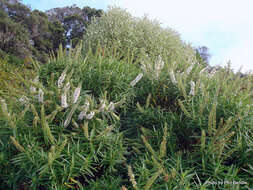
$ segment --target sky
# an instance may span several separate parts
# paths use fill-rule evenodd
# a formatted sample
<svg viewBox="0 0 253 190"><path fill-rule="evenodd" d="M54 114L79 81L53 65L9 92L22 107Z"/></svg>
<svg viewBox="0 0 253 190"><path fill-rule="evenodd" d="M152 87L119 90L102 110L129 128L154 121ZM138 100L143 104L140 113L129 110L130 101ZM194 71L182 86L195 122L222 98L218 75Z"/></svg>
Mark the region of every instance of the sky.
<svg viewBox="0 0 253 190"><path fill-rule="evenodd" d="M190 43L195 47L202 46L208 47L211 55L210 63L212 66L217 65L225 66L227 62L230 61L233 69L237 72L242 66L242 72L246 72L253 69L253 20L252 22L253 14L252 8L253 6L253 0L170 0L89 0L23 0L22 2L27 5L30 5L32 9L46 10L57 7L69 6L75 4L80 7L89 6L93 8L107 10L108 5L114 5L119 6L127 10L134 16L142 17L145 13L151 19L156 19L160 21L162 26L171 28L177 31L185 42Z"/></svg>

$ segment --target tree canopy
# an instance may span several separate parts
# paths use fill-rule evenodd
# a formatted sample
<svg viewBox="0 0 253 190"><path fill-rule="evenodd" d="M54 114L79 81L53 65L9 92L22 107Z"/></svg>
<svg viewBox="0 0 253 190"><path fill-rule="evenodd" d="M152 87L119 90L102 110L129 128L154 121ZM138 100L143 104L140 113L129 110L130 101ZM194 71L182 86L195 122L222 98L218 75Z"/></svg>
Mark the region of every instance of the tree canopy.
<svg viewBox="0 0 253 190"><path fill-rule="evenodd" d="M1 41L0 48L2 53L11 54L20 58L31 57L45 63L51 51L56 51L61 43L64 48L70 45L70 42L74 46L81 40L90 21L94 16L97 17L102 14L102 10L94 9L86 6L82 9L74 5L69 7L57 8L51 9L45 12L34 10L23 4L18 0L0 0L0 37Z"/></svg>

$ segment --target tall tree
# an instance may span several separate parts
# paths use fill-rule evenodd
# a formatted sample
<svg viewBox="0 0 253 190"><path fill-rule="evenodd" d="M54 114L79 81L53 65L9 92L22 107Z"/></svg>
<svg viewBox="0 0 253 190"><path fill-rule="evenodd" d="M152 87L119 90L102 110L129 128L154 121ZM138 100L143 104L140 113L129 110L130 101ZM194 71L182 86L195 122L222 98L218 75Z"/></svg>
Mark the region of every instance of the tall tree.
<svg viewBox="0 0 253 190"><path fill-rule="evenodd" d="M30 8L24 5L18 0L2 0L2 3L0 4L3 10L7 13L8 17L9 17L16 22L20 22L23 23L28 15L29 17L31 11Z"/></svg>
<svg viewBox="0 0 253 190"><path fill-rule="evenodd" d="M29 34L22 24L21 23L17 23L10 19L6 13L1 10L0 11L0 41L1 41L0 45L0 49L5 52L8 53L14 54L18 56L24 58L26 55L30 55L31 47L29 41Z"/></svg>
<svg viewBox="0 0 253 190"><path fill-rule="evenodd" d="M31 55L36 59L42 62L45 62L50 51L56 51L61 43L65 48L72 41L74 47L82 38L86 28L92 16L99 16L102 14L102 10L98 10L87 7L82 9L74 5L69 7L55 8L45 12L34 10L22 4L20 0L0 0L0 38L1 42L0 47L1 51L23 58Z"/></svg>
<svg viewBox="0 0 253 190"><path fill-rule="evenodd" d="M93 9L89 7L85 7L81 9L75 5L72 6L69 6L61 8L57 8L51 9L47 11L46 12L51 22L55 22L57 21L61 23L65 31L64 33L64 37L66 41L65 45L69 45L71 40L74 47L80 39L81 40L85 32L85 30L92 17L99 17L104 12L101 10Z"/></svg>
<svg viewBox="0 0 253 190"><path fill-rule="evenodd" d="M51 34L50 39L51 40L53 44L52 43L53 47L52 50L55 51L57 50L60 44L61 44L65 47L66 45L65 30L62 25L59 21L55 21L53 22L49 22L49 29Z"/></svg>
<svg viewBox="0 0 253 190"><path fill-rule="evenodd" d="M196 56L199 62L204 63L202 64L208 65L209 63L209 59L210 61L211 56L209 52L209 50L206 46L203 46L199 47L195 49L196 51Z"/></svg>

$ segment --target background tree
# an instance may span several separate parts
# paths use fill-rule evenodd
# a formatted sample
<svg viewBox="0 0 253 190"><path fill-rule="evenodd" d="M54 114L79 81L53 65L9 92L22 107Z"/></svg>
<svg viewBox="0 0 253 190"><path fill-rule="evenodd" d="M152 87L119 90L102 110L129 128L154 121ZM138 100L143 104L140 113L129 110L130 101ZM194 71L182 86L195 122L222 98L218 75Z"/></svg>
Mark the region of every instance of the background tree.
<svg viewBox="0 0 253 190"><path fill-rule="evenodd" d="M0 39L2 43L0 45L0 52L10 54L18 57L22 59L27 56L46 63L50 51L56 52L60 44L62 44L64 48L69 45L71 40L74 47L83 37L86 28L93 16L100 16L103 10L99 10L88 7L80 8L75 5L69 7L55 8L44 12L37 10L32 10L28 6L24 5L18 0L0 0Z"/></svg>
<svg viewBox="0 0 253 190"><path fill-rule="evenodd" d="M67 6L62 8L54 8L47 11L45 12L48 16L50 22L60 22L64 29L64 32L65 46L70 45L70 41L72 41L72 45L75 46L82 38L88 25L93 17L100 17L103 12L102 10L99 10L88 7L87 6L82 9L78 7L75 5L71 6Z"/></svg>
<svg viewBox="0 0 253 190"><path fill-rule="evenodd" d="M205 46L201 46L195 49L196 53L196 57L199 62L204 64L205 65L209 65L209 61L211 57L210 52L209 54L209 49Z"/></svg>
<svg viewBox="0 0 253 190"><path fill-rule="evenodd" d="M14 22L11 18L9 18L7 14L1 10L0 11L0 41L1 41L0 45L0 49L5 52L8 53L14 54L22 58L23 58L27 55L30 55L31 49L31 47L29 43L29 34L25 28L21 23Z"/></svg>
<svg viewBox="0 0 253 190"><path fill-rule="evenodd" d="M50 39L52 41L53 51L56 51L61 43L65 48L66 45L65 30L62 25L59 21L55 21L53 22L49 22L49 29L51 34Z"/></svg>
<svg viewBox="0 0 253 190"><path fill-rule="evenodd" d="M24 5L18 0L9 0L2 4L4 4L5 9L4 9L10 18L16 22L23 23L25 22L26 18L30 15L31 11L30 8Z"/></svg>
<svg viewBox="0 0 253 190"><path fill-rule="evenodd" d="M28 30L30 34L30 41L34 48L34 54L36 54L36 56L40 61L45 62L48 54L53 48L52 31L50 31L50 23L46 14L45 13L38 10L33 10L35 11L32 11L24 24Z"/></svg>

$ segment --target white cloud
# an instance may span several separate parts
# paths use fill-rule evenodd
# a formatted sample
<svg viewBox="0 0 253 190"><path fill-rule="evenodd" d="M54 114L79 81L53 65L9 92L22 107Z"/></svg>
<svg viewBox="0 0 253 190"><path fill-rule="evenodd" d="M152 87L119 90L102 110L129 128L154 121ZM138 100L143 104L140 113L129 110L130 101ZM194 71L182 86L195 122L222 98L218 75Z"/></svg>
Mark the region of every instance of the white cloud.
<svg viewBox="0 0 253 190"><path fill-rule="evenodd" d="M253 70L252 56L253 52L253 38L251 34L253 34L253 24L252 20L253 16L253 11L251 10L253 6L253 0L190 0L157 0L153 1L141 0L107 0L108 3L115 4L126 9L135 16L142 16L146 13L151 18L157 19L166 27L170 27L178 31L184 40L191 42L195 45L206 45L210 50L212 57L211 64L218 64L227 60L231 60L233 68L238 69L242 63L243 64L244 71L251 69Z"/></svg>

